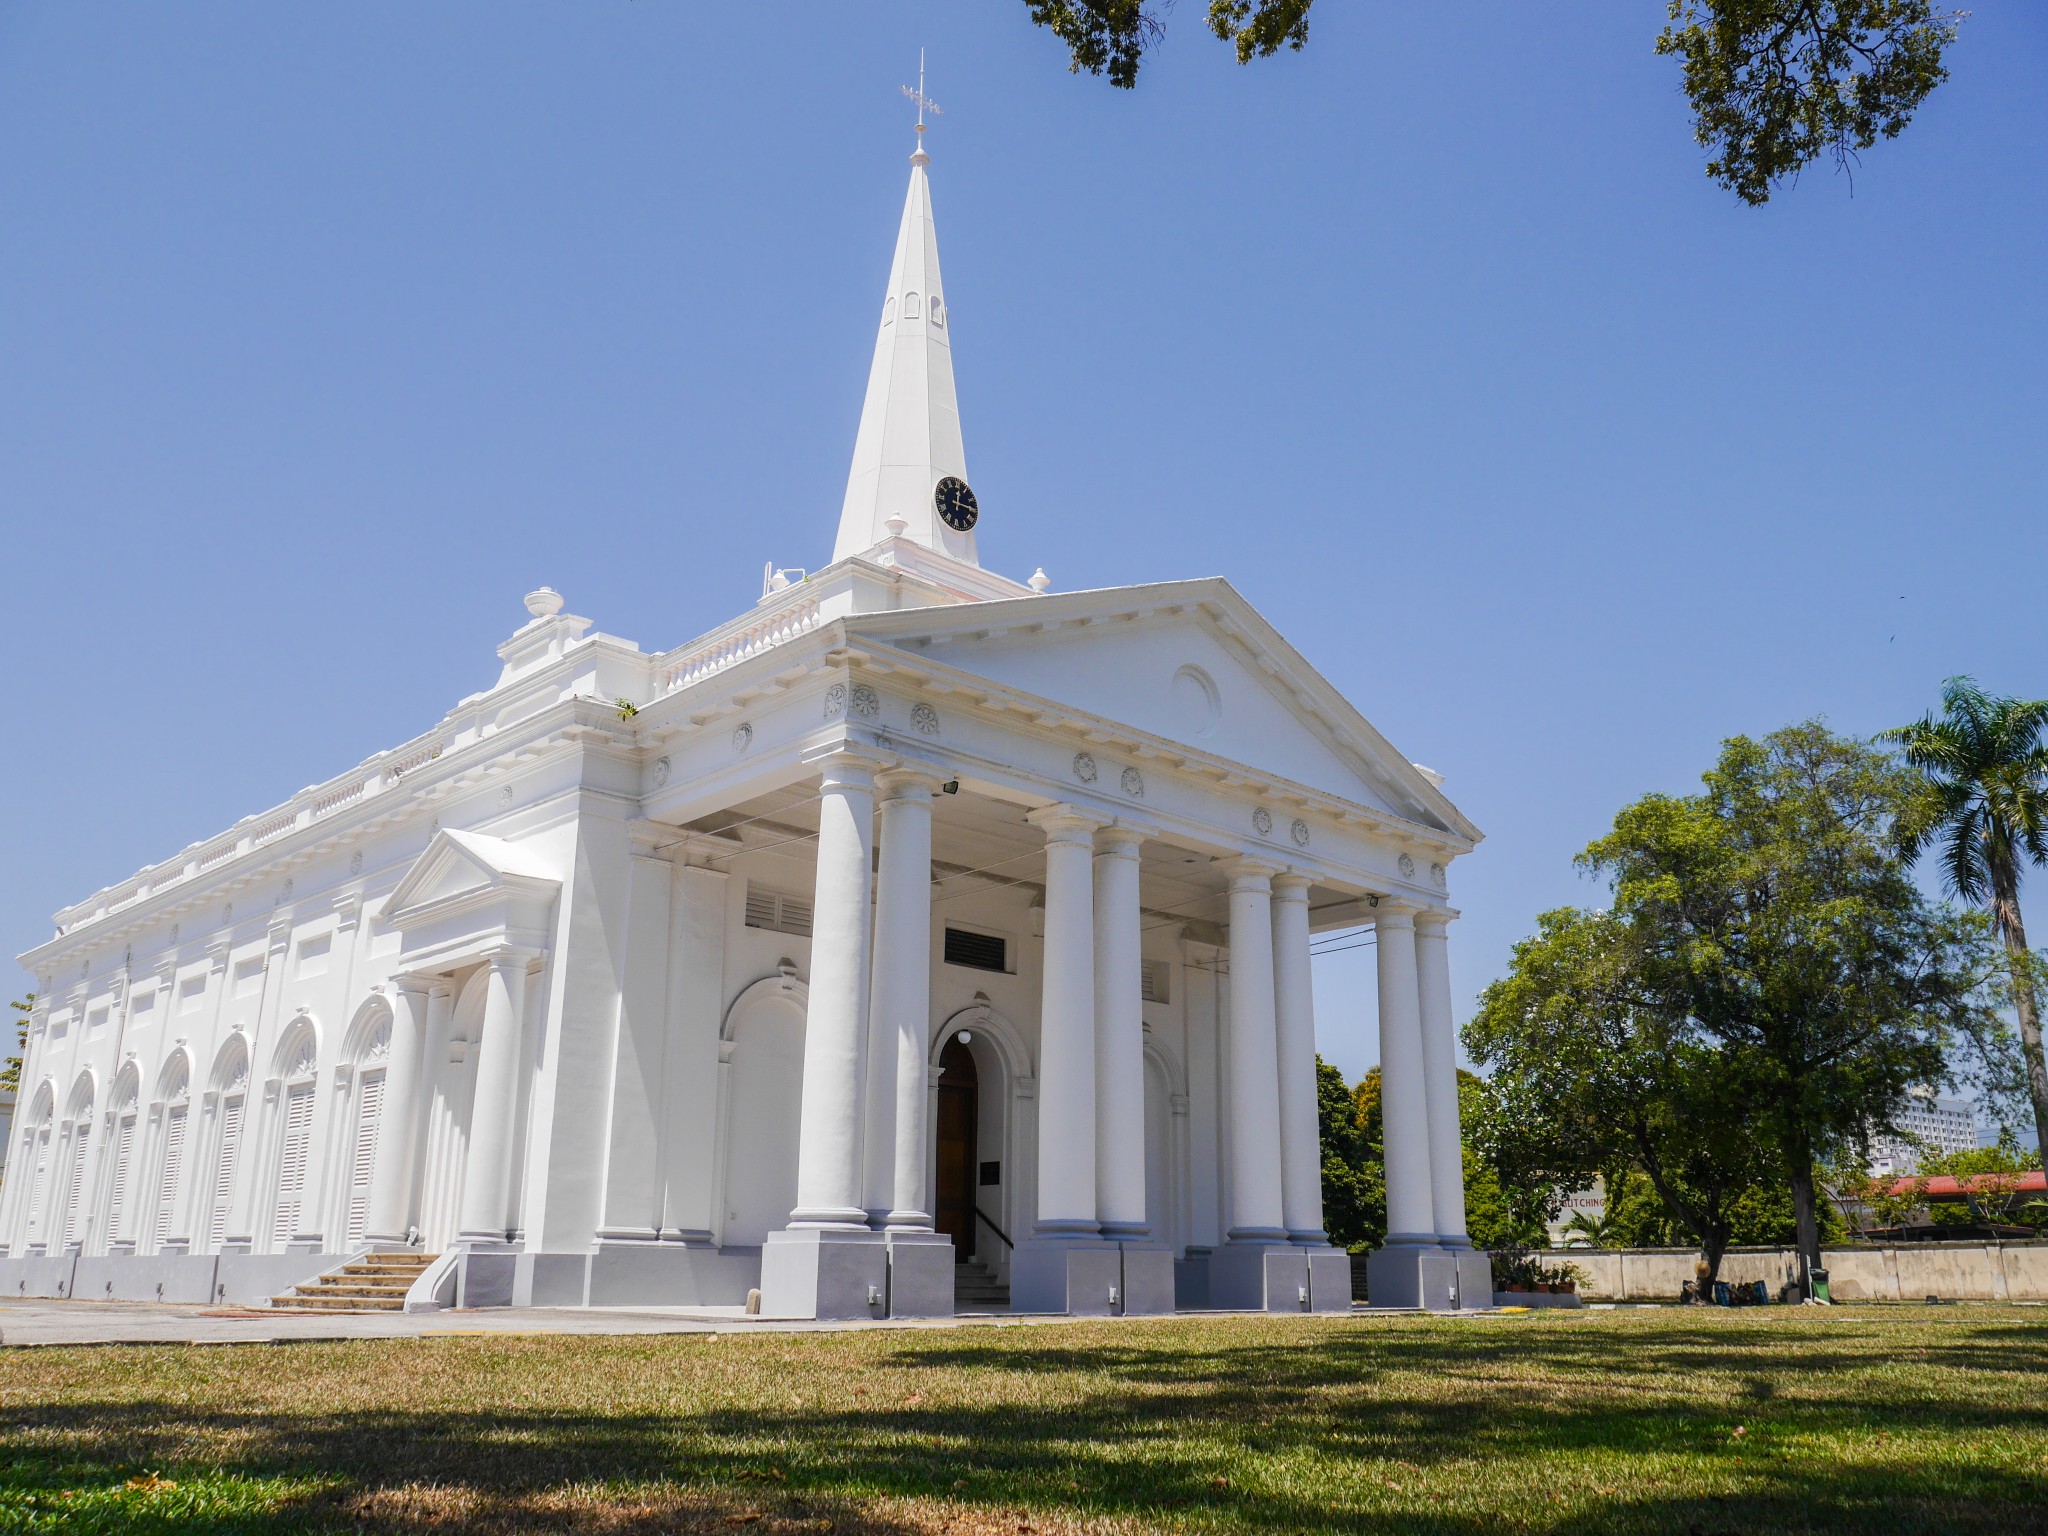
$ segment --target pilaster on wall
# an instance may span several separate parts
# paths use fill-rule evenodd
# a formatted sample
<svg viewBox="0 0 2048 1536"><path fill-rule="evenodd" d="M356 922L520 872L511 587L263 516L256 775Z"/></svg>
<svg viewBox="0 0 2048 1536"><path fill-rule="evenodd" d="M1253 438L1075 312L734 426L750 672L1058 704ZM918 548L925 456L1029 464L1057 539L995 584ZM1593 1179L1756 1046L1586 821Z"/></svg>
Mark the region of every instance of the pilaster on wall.
<svg viewBox="0 0 2048 1536"><path fill-rule="evenodd" d="M709 1243L713 1233L721 1015L724 981L727 874L720 871L678 861L673 871L666 1065L664 1101L668 1108L661 1125L659 1157L664 1176L661 1234L665 1240Z"/></svg>

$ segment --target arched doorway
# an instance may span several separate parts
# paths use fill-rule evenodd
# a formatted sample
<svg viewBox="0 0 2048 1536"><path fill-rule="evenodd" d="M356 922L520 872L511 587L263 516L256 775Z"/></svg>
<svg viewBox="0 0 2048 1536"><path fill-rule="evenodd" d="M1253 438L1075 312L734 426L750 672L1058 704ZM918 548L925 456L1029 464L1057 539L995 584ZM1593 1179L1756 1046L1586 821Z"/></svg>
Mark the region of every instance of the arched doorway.
<svg viewBox="0 0 2048 1536"><path fill-rule="evenodd" d="M734 1003L726 1022L727 1078L725 1086L724 1122L722 1246L759 1247L770 1233L787 1227L797 1198L807 994L787 973L753 985Z"/></svg>
<svg viewBox="0 0 2048 1536"><path fill-rule="evenodd" d="M975 1190L979 1136L978 1073L970 1047L956 1036L948 1040L940 1055L940 1076L937 1095L934 1219L936 1231L951 1238L957 1263L974 1259L978 1224L975 1215Z"/></svg>

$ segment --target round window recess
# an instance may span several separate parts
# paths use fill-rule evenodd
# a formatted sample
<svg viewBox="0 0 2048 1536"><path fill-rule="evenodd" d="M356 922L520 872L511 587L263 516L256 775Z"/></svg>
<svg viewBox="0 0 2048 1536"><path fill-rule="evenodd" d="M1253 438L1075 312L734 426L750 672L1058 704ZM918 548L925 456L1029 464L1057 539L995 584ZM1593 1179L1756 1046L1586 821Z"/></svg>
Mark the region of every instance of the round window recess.
<svg viewBox="0 0 2048 1536"><path fill-rule="evenodd" d="M1174 675L1171 685L1172 706L1176 721L1198 737L1207 737L1215 731L1221 712L1220 699L1215 683L1200 666L1189 664L1181 667Z"/></svg>

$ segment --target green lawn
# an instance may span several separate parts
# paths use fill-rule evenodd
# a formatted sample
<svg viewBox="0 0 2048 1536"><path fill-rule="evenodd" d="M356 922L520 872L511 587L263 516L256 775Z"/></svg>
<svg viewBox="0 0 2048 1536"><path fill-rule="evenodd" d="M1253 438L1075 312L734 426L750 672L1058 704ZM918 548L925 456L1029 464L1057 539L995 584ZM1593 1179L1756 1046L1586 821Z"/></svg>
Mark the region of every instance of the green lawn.
<svg viewBox="0 0 2048 1536"><path fill-rule="evenodd" d="M1654 1533L2048 1531L2048 1313L2037 1308L1953 1307L1616 1312L1475 1319L1216 1319L821 1335L446 1338L274 1346L0 1350L0 1531L785 1531L1245 1530Z"/></svg>

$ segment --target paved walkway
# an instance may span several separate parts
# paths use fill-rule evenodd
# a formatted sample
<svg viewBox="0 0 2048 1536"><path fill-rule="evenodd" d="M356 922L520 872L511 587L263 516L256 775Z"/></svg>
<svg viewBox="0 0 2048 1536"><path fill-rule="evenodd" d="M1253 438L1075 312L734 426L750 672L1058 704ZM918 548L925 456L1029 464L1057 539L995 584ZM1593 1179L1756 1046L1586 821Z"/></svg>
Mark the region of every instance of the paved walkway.
<svg viewBox="0 0 2048 1536"><path fill-rule="evenodd" d="M408 1314L391 1312L319 1313L159 1303L0 1299L0 1343L8 1346L164 1343L215 1344L477 1335L560 1334L603 1335L738 1332L822 1332L880 1328L911 1329L1025 1326L1073 1321L1058 1315L969 1314L947 1319L828 1322L767 1320L747 1317L741 1308L651 1309L512 1308Z"/></svg>

